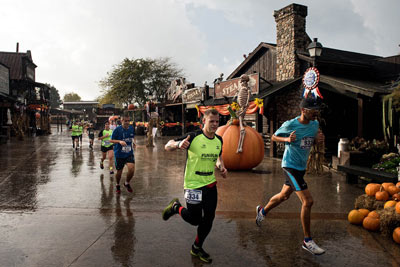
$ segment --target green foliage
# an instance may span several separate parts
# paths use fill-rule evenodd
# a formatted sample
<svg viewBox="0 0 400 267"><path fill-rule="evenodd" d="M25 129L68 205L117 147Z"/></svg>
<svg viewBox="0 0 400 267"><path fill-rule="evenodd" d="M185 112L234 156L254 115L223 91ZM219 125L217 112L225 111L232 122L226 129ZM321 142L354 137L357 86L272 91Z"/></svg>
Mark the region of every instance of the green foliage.
<svg viewBox="0 0 400 267"><path fill-rule="evenodd" d="M140 106L144 106L149 99L149 96L156 96L157 101L164 102L166 93L171 81L172 80L182 75L181 70L176 67L169 58L151 59L131 59L125 58L121 63L113 67L112 71L106 75L108 76L101 81L100 80L100 85L103 89L103 94L99 99L106 101L110 101L114 104L127 105L132 103L136 103Z"/></svg>
<svg viewBox="0 0 400 267"><path fill-rule="evenodd" d="M62 103L58 90L53 86L49 84L45 84L49 87L50 104L51 108L59 108L60 104Z"/></svg>
<svg viewBox="0 0 400 267"><path fill-rule="evenodd" d="M387 172L396 174L398 173L397 168L399 165L400 161L400 157L398 154L394 153L389 153L391 154L384 155L381 160L382 161L372 166L374 167L373 168L377 170Z"/></svg>
<svg viewBox="0 0 400 267"><path fill-rule="evenodd" d="M64 102L68 102L81 101L81 97L77 94L72 92L70 93L65 94L63 100Z"/></svg>
<svg viewBox="0 0 400 267"><path fill-rule="evenodd" d="M391 94L384 96L382 100L383 116L382 121L385 140L388 140L393 139L394 132L393 125L393 121L396 116L393 111L398 112L396 113L400 112L400 83L393 91Z"/></svg>

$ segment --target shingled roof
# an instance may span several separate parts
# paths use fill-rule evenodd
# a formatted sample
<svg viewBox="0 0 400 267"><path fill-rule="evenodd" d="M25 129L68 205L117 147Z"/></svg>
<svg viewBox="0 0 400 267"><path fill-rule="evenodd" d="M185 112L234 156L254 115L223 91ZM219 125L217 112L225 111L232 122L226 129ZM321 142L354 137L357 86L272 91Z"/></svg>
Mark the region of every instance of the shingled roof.
<svg viewBox="0 0 400 267"><path fill-rule="evenodd" d="M10 71L10 80L22 80L23 78L23 62L24 58L29 62L35 67L37 66L33 63L30 51L27 51L27 53L5 52L1 52L0 50L0 62L9 67Z"/></svg>

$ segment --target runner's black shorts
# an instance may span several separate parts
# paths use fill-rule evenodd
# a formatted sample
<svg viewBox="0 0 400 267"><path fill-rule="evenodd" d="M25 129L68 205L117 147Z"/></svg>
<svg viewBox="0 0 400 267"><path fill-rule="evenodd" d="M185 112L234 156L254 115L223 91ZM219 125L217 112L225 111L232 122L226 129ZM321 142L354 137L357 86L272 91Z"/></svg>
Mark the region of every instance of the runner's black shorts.
<svg viewBox="0 0 400 267"><path fill-rule="evenodd" d="M82 140L82 135L79 135L79 139Z"/></svg>
<svg viewBox="0 0 400 267"><path fill-rule="evenodd" d="M308 188L307 184L304 180L305 170L302 171L291 168L282 167L286 177L285 184L286 185L291 186L294 191L302 191Z"/></svg>
<svg viewBox="0 0 400 267"><path fill-rule="evenodd" d="M115 165L117 170L122 170L127 163L135 163L134 155L130 155L132 156L129 156L125 158L115 158Z"/></svg>
<svg viewBox="0 0 400 267"><path fill-rule="evenodd" d="M79 136L71 136L71 137L74 142L75 139L79 139Z"/></svg>
<svg viewBox="0 0 400 267"><path fill-rule="evenodd" d="M113 150L113 145L112 145L108 147L102 146L101 145L101 150L103 153L107 153L108 152L106 151Z"/></svg>
<svg viewBox="0 0 400 267"><path fill-rule="evenodd" d="M89 139L94 139L95 138L94 134L89 134Z"/></svg>

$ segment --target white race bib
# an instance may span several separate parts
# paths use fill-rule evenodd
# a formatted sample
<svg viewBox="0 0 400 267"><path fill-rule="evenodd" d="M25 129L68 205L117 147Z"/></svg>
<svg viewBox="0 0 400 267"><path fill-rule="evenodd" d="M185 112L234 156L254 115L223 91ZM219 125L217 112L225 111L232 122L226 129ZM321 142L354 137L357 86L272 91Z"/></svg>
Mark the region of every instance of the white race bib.
<svg viewBox="0 0 400 267"><path fill-rule="evenodd" d="M130 145L126 145L128 146L123 146L121 150L123 153L129 153L131 150L132 149Z"/></svg>
<svg viewBox="0 0 400 267"><path fill-rule="evenodd" d="M202 199L202 192L201 190L189 189L185 189L184 192L184 196L187 202L188 203L193 204L197 204L201 203Z"/></svg>
<svg viewBox="0 0 400 267"><path fill-rule="evenodd" d="M112 143L108 140L104 141L104 146L108 146Z"/></svg>
<svg viewBox="0 0 400 267"><path fill-rule="evenodd" d="M314 143L314 138L312 137L303 137L305 138L301 139L300 148L304 149L308 149L312 147Z"/></svg>

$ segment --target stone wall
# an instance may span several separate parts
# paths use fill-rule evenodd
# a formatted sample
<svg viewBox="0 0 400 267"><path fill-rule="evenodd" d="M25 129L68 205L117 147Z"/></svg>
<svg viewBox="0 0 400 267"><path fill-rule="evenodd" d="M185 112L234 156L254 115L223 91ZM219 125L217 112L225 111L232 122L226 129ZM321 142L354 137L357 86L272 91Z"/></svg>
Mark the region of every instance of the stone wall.
<svg viewBox="0 0 400 267"><path fill-rule="evenodd" d="M296 50L304 51L308 42L308 37L305 30L306 24L307 8L308 7L296 4L293 4L274 12L277 30L277 44L276 51L277 55L276 76L276 81L282 81L300 76L300 63L295 54Z"/></svg>
<svg viewBox="0 0 400 267"><path fill-rule="evenodd" d="M264 111L265 116L268 120L273 120L276 115L275 127L274 132L286 121L294 118L300 115L301 113L299 106L302 98L301 96L303 88L296 86L289 89L283 94L275 96L274 101L274 105L268 105L268 109Z"/></svg>

